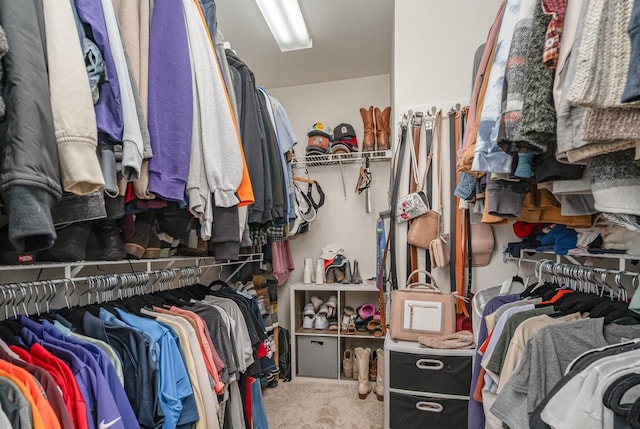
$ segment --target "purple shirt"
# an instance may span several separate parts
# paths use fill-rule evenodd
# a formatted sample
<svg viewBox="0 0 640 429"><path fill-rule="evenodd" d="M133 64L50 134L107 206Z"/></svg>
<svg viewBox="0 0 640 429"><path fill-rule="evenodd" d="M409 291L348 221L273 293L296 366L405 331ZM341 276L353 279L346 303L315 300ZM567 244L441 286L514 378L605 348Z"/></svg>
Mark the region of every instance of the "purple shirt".
<svg viewBox="0 0 640 429"><path fill-rule="evenodd" d="M478 380L481 367L482 356L477 351L480 346L487 339L488 334L485 317L495 311L504 304L517 301L521 299L519 294L506 295L496 296L488 301L483 311L481 322L478 333L478 337L476 352L474 358L468 408L468 429L484 429L485 425L485 418L483 406L472 397Z"/></svg>
<svg viewBox="0 0 640 429"><path fill-rule="evenodd" d="M91 355L81 347L72 344L62 345L56 340L45 333L41 325L25 317L21 317L22 329L21 336L29 346L37 342L55 356L67 363L73 372L80 391L85 400L87 407L87 419L89 428L94 428L102 423L111 424L109 427L113 429L126 429L119 411L105 379ZM93 365L88 365L78 356L83 355L84 360L92 361ZM45 338L40 338L31 328L36 329ZM91 411L95 409L95 417Z"/></svg>
<svg viewBox="0 0 640 429"><path fill-rule="evenodd" d="M123 126L123 118L119 84L114 60L109 42L101 1L89 0L74 0L78 16L83 23L90 28L95 43L101 51L104 60L106 71L106 80L99 87L100 94L98 102L94 106L100 143L122 142Z"/></svg>
<svg viewBox="0 0 640 429"><path fill-rule="evenodd" d="M148 123L153 156L149 163L149 191L168 200L183 201L189 168L193 119L193 99L191 65L185 20L175 18L184 16L182 2L171 0L155 0L150 30L149 53L148 104Z"/></svg>
<svg viewBox="0 0 640 429"><path fill-rule="evenodd" d="M123 423L126 428L139 429L139 425L137 419L129 401L123 386L120 381L117 373L109 358L103 350L94 344L64 334L48 321L44 320L42 324L44 332L61 341L79 346L88 351L93 357L111 392L121 416ZM90 364L90 359L88 358L83 362ZM79 356L82 359L83 355Z"/></svg>

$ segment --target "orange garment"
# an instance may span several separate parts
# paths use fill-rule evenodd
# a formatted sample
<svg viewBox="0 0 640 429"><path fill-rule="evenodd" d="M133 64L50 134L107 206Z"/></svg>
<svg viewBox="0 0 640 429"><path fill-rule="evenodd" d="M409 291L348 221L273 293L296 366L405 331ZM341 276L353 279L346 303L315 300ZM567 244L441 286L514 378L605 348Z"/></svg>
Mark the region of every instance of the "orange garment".
<svg viewBox="0 0 640 429"><path fill-rule="evenodd" d="M553 297L548 300L538 303L541 304L551 304L557 302L559 299L568 294L574 292L573 290L569 289L562 289L558 291L557 292Z"/></svg>
<svg viewBox="0 0 640 429"><path fill-rule="evenodd" d="M236 191L237 196L240 201L238 207L254 204L255 198L243 149L242 142L238 126L237 118L235 118L234 111L231 105L226 86L223 81L223 87L228 108L233 120L234 128L239 146L242 161L243 171L241 183ZM209 43L216 61L215 61L218 71L218 76L222 79L222 74L212 38L208 31L207 31ZM206 21L198 0L194 0L203 24L206 29L208 29Z"/></svg>
<svg viewBox="0 0 640 429"><path fill-rule="evenodd" d="M38 407L38 403L31 392L34 392L36 397L38 396L37 388L35 393L32 388L26 385L16 376L3 370L0 370L0 376L8 379L15 383L31 406L33 422L33 429L49 429L49 426L45 426L44 420L39 408ZM54 414L53 416L55 420L52 422L48 422L53 424L52 428L60 428L60 424ZM43 399L46 403L46 399Z"/></svg>
<svg viewBox="0 0 640 429"><path fill-rule="evenodd" d="M484 386L484 377L486 373L485 369L481 367L477 381L476 385L475 385L472 397L478 402L481 403L483 402L482 390Z"/></svg>
<svg viewBox="0 0 640 429"><path fill-rule="evenodd" d="M218 373L213 363L213 359L208 358L212 355L207 356L206 349L202 340L202 334L196 321L191 318L191 315L183 314L184 310L180 309L176 307L172 307L169 309L154 306L153 311L180 317L187 321L192 327L196 333L196 335L205 366L209 375L214 382L214 389L217 394L222 392L224 388L224 384L220 380Z"/></svg>
<svg viewBox="0 0 640 429"><path fill-rule="evenodd" d="M196 332L207 367L208 373L210 370L210 375L216 382L216 393L221 394L225 385L219 379L220 372L213 354L214 354L214 347L210 336L203 320L196 314L190 311L173 306L169 309L180 315L184 316L192 326Z"/></svg>
<svg viewBox="0 0 640 429"><path fill-rule="evenodd" d="M46 398L44 390L37 380L27 371L4 360L0 359L0 371L3 371L15 377L28 389L34 401L33 402L41 415L42 420L45 425L45 428L52 429L61 428L60 423L53 409Z"/></svg>
<svg viewBox="0 0 640 429"><path fill-rule="evenodd" d="M483 356L486 351L487 348L492 336L493 332L493 329L488 335L486 339L483 343L478 349L478 353Z"/></svg>
<svg viewBox="0 0 640 429"><path fill-rule="evenodd" d="M487 65L478 96L478 100L476 108L476 112L475 121L471 130L467 130L470 132L468 144L462 156L457 170L460 172L465 172L473 175L478 178L484 176L486 172L474 172L471 170L474 157L477 135L486 92L490 74L496 52L495 43Z"/></svg>
<svg viewBox="0 0 640 429"><path fill-rule="evenodd" d="M590 215L576 216L562 216L560 204L556 199L551 192L546 189L540 189L532 188L532 190L526 193L523 204L519 220L532 223L552 223L563 224L573 228L588 228L592 226L594 218Z"/></svg>

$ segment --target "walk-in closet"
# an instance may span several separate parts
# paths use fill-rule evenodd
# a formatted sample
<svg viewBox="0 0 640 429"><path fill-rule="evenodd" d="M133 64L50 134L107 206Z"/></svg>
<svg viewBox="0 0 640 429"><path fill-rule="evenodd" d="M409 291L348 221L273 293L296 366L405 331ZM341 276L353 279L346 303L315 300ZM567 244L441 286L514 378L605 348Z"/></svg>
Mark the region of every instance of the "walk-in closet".
<svg viewBox="0 0 640 429"><path fill-rule="evenodd" d="M423 0L0 0L0 429L504 429L611 429L640 427L640 105L640 0L504 0L445 2Z"/></svg>

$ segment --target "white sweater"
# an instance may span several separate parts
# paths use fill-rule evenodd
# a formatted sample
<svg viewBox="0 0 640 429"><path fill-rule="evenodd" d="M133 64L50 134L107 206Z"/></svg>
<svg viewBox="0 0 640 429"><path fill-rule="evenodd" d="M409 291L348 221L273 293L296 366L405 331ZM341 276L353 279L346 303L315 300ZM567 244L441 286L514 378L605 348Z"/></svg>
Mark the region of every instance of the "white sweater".
<svg viewBox="0 0 640 429"><path fill-rule="evenodd" d="M60 168L62 186L65 191L80 195L90 194L102 186L104 182L96 152L97 138L97 128L91 91L71 5L68 1L42 0L45 19L47 56L51 101Z"/></svg>
<svg viewBox="0 0 640 429"><path fill-rule="evenodd" d="M234 124L231 109L226 94L222 75L206 27L194 0L183 0L183 5L187 30L193 75L195 80L194 91L194 125L198 130L194 129L191 150L190 169L186 187L190 202L190 209L195 216L202 217L205 223L203 230L210 232L209 206L230 207L239 203L236 193L242 179L243 170L240 139ZM213 203L208 201L213 193Z"/></svg>

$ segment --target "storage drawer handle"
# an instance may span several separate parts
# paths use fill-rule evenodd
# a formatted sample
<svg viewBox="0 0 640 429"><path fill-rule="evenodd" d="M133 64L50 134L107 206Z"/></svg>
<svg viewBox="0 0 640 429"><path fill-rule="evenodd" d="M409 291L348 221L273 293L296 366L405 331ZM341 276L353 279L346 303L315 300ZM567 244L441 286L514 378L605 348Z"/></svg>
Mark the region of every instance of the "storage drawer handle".
<svg viewBox="0 0 640 429"><path fill-rule="evenodd" d="M438 413L443 411L443 407L441 404L433 402L419 401L421 402L416 403L416 408L421 411L424 411Z"/></svg>
<svg viewBox="0 0 640 429"><path fill-rule="evenodd" d="M315 345L322 346L324 345L324 341L312 340L311 342L310 340L310 344Z"/></svg>
<svg viewBox="0 0 640 429"><path fill-rule="evenodd" d="M418 359L415 364L418 369L436 370L440 370L444 368L444 363L441 361L433 359Z"/></svg>

